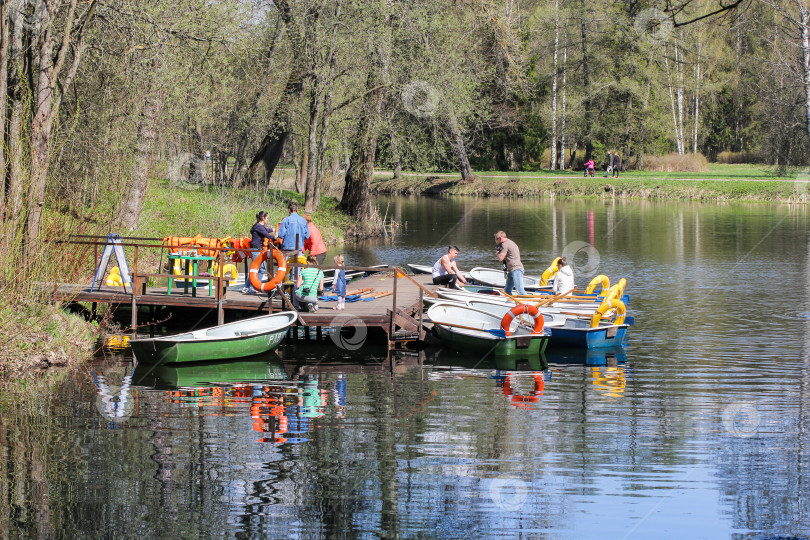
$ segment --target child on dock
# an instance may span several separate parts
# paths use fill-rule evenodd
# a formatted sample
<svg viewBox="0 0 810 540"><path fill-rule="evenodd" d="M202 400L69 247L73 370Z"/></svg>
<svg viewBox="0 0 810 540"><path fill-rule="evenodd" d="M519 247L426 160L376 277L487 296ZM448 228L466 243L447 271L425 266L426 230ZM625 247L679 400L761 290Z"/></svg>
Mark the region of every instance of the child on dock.
<svg viewBox="0 0 810 540"><path fill-rule="evenodd" d="M314 265L302 268L296 281L296 287L295 298L298 308L303 308L309 311L318 311L318 294L324 289L324 274L317 266L317 261L315 257L310 255L307 259L307 265Z"/></svg>
<svg viewBox="0 0 810 540"><path fill-rule="evenodd" d="M338 296L337 306L333 307L334 310L342 310L345 308L346 292L347 283L344 269L336 269L333 285L333 293ZM344 266L344 258L342 254L334 255L334 264L337 266Z"/></svg>

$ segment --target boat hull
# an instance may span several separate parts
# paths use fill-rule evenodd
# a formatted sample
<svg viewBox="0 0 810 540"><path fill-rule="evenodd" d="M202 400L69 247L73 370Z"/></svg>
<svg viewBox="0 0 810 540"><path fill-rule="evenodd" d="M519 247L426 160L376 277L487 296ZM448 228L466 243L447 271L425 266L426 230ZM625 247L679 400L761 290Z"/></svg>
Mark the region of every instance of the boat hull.
<svg viewBox="0 0 810 540"><path fill-rule="evenodd" d="M192 332L170 336L147 339L130 339L130 345L137 360L144 363L153 364L212 361L242 358L259 354L275 349L284 338L288 329L297 319L297 313L284 312L279 314L264 316Z"/></svg>
<svg viewBox="0 0 810 540"><path fill-rule="evenodd" d="M540 355L545 349L549 339L548 335L516 336L492 339L483 337L479 338L471 335L458 333L437 323L434 327L434 331L446 346L451 348L474 352L484 355L493 355L497 357L535 357Z"/></svg>
<svg viewBox="0 0 810 540"><path fill-rule="evenodd" d="M242 337L237 339L212 342L182 341L183 342L158 341L130 342L135 356L139 362L155 364L162 363L195 362L241 358L263 353L276 348L284 338L287 330L283 330L265 335Z"/></svg>
<svg viewBox="0 0 810 540"><path fill-rule="evenodd" d="M555 347L569 347L592 350L596 349L620 347L626 334L627 329L627 325L609 325L611 326L592 328L578 328L556 327L550 328L551 332L550 342Z"/></svg>

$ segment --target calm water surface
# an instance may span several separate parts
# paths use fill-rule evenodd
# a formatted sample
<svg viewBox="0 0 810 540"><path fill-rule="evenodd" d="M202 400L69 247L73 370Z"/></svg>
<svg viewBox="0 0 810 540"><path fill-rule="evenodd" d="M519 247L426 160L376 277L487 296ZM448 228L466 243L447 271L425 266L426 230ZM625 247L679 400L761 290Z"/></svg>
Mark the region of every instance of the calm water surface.
<svg viewBox="0 0 810 540"><path fill-rule="evenodd" d="M554 257L565 252L573 260L580 288L596 273L628 279L629 309L636 319L624 349L587 355L550 350L543 360L507 365L441 350L391 356L371 345L352 352L326 343L288 343L276 353L224 366L134 368L129 350L104 347L92 365L61 380L52 396L5 393L0 400L0 529L12 537L467 538L723 538L810 537L810 372L810 261L808 257L808 209L783 206L630 202L606 203L417 198L380 200L381 210L404 223L403 235L344 249L348 264L409 263L433 264L451 242L461 247L460 267L495 266L492 234L502 228L520 245L527 273L540 274Z"/></svg>

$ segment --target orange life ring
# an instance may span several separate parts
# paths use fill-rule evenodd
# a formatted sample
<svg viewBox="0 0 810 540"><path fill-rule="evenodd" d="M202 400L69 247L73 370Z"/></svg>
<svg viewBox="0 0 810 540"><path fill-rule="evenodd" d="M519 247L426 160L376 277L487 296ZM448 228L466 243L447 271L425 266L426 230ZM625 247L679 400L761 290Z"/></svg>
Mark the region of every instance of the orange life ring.
<svg viewBox="0 0 810 540"><path fill-rule="evenodd" d="M258 273L261 264L269 258L270 254L269 250L263 251L252 261L249 273L250 282L253 287L264 292L268 292L274 289L278 284L282 283L286 273L286 261L283 255L280 251L273 249L272 255L278 267L274 276L269 282L262 282Z"/></svg>
<svg viewBox="0 0 810 540"><path fill-rule="evenodd" d="M514 394L509 374L505 377L503 388L503 392L505 395L510 397L511 404L518 407L525 406L524 403L533 403L539 401L539 396L543 394L544 388L544 379L542 374L536 373L533 374L534 386L533 391L528 395Z"/></svg>
<svg viewBox="0 0 810 540"><path fill-rule="evenodd" d="M514 307L503 316L501 323L501 327L507 336L511 335L509 328L514 317L523 314L529 314L535 319L535 325L532 334L539 334L543 332L544 321L543 317L535 306L528 304L522 304Z"/></svg>

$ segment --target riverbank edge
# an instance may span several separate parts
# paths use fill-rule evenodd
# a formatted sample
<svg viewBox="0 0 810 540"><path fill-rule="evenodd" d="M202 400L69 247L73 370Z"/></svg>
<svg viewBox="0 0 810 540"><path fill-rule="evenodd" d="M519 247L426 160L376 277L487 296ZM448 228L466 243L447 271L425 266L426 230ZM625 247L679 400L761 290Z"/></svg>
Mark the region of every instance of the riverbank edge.
<svg viewBox="0 0 810 540"><path fill-rule="evenodd" d="M48 303L24 302L9 302L7 298L0 306L0 340L4 344L0 358L0 381L22 380L29 376L45 372L54 367L77 367L92 355L99 333L98 324L88 320L81 315L69 312L61 305Z"/></svg>
<svg viewBox="0 0 810 540"><path fill-rule="evenodd" d="M632 178L579 178L551 177L547 178L495 177L478 177L466 182L456 178L422 175L404 176L396 179L386 174L376 175L370 186L374 195L470 196L481 197L520 198L530 197L545 198L581 198L710 201L751 201L793 203L810 203L808 182L799 180L725 179Z"/></svg>

